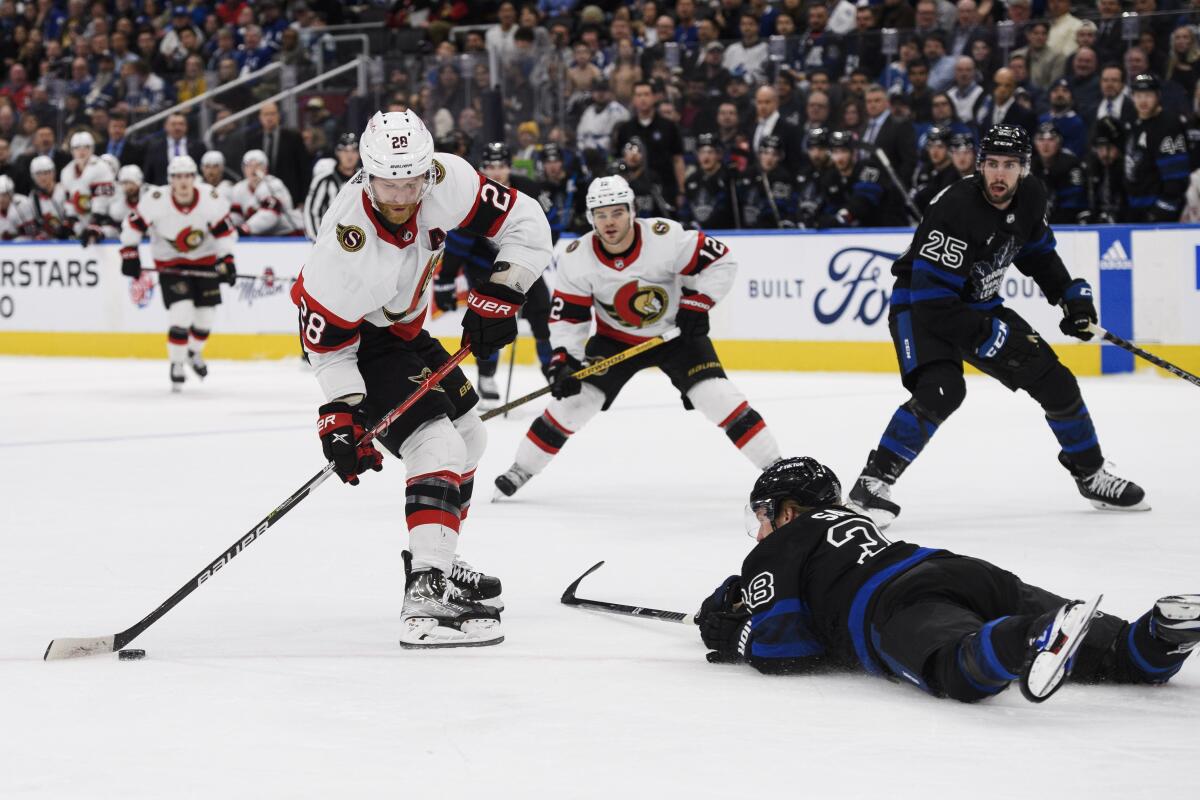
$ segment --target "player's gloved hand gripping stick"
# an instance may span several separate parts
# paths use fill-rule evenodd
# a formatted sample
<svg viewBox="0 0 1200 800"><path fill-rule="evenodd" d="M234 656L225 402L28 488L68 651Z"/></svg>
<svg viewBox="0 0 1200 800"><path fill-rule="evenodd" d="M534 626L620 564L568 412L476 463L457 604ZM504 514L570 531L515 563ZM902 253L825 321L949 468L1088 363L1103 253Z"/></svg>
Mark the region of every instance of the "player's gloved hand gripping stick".
<svg viewBox="0 0 1200 800"><path fill-rule="evenodd" d="M678 337L681 332L677 329L672 329L657 337L652 338L631 347L606 359L591 364L572 373L571 377L578 380L602 372L610 367L622 362L664 343ZM552 386L546 386L487 412L481 416L481 420L486 421L525 403L548 394L552 391Z"/></svg>
<svg viewBox="0 0 1200 800"><path fill-rule="evenodd" d="M211 578L265 532L335 472L335 464L330 460L323 468L295 492L148 615L131 627L115 634L92 638L59 638L51 641L44 655L44 660L60 659L112 652L123 648L185 598ZM451 356L449 360L419 385L413 393L366 432L358 444L366 444L382 433L428 392L440 383L469 353L468 348L463 347Z"/></svg>

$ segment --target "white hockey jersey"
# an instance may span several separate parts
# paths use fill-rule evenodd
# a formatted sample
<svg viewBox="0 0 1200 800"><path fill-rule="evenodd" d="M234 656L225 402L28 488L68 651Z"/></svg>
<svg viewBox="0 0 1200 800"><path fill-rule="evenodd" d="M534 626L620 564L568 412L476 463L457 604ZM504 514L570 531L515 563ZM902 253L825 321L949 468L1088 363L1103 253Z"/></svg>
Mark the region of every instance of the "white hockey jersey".
<svg viewBox="0 0 1200 800"><path fill-rule="evenodd" d="M550 317L550 335L552 348L565 348L570 355L582 361L594 310L597 334L634 345L672 329L684 288L705 295L715 303L721 300L731 288L738 267L727 245L699 231L685 229L677 222L662 218L637 218L634 244L627 256L614 257L605 252L592 231L568 245L558 263Z"/></svg>
<svg viewBox="0 0 1200 800"><path fill-rule="evenodd" d="M532 283L548 264L552 255L550 229L541 207L534 199L483 176L457 155L437 153L434 158L435 183L410 219L393 234L384 226L366 194L366 174L361 172L344 187L323 218L316 240L290 296L300 309L301 340L327 400L365 392L365 384L356 364L362 323L386 328L403 340L413 340L422 329L430 301L432 280L441 262L447 232L455 228L492 239L499 248L496 260L508 262Z"/></svg>
<svg viewBox="0 0 1200 800"><path fill-rule="evenodd" d="M140 200L153 190L161 188L146 184L141 184L137 199L134 203L130 203L123 188L117 187L112 201L109 207L109 216L115 222L115 226L118 236L122 224L129 214L137 210ZM204 191L204 185L197 184L197 191Z"/></svg>
<svg viewBox="0 0 1200 800"><path fill-rule="evenodd" d="M154 187L138 201L138 209L123 220L120 238L122 246L138 246L144 234L149 234L152 254L156 267L213 267L221 257L231 254L237 236L229 218L229 208L210 187L197 183L196 198L190 207L181 207L175 203L170 189L166 187Z"/></svg>
<svg viewBox="0 0 1200 800"><path fill-rule="evenodd" d="M245 225L252 236L284 236L301 235L303 231L302 214L294 208L289 191L280 179L272 175L266 175L252 191L248 180L244 179L232 187L230 203L234 224L238 226Z"/></svg>
<svg viewBox="0 0 1200 800"><path fill-rule="evenodd" d="M90 157L81 171L74 160L62 169L58 183L65 190L67 198L67 214L76 234L80 234L95 215L105 218L109 216L110 206L114 193L115 176L109 166L96 157Z"/></svg>
<svg viewBox="0 0 1200 800"><path fill-rule="evenodd" d="M51 239L58 238L61 231L70 230L71 220L68 216L68 201L65 189L61 183L57 183L49 194L35 186L29 196L31 220L35 239Z"/></svg>
<svg viewBox="0 0 1200 800"><path fill-rule="evenodd" d="M37 229L32 202L28 196L20 194L13 194L7 208L0 210L0 240L5 241L34 239L37 233Z"/></svg>
<svg viewBox="0 0 1200 800"><path fill-rule="evenodd" d="M233 183L226 179L222 179L217 185L213 186L205 182L200 182L205 186L209 186L217 191L218 196L232 207L233 203L232 197Z"/></svg>

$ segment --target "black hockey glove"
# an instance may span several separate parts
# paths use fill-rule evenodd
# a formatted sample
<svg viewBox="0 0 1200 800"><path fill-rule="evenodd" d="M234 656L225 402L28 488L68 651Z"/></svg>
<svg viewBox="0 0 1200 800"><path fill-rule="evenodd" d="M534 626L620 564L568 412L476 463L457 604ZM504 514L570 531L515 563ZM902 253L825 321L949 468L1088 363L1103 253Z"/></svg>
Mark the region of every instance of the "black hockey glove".
<svg viewBox="0 0 1200 800"><path fill-rule="evenodd" d="M552 396L557 399L561 399L575 395L581 391L582 382L571 375L583 367L579 361L568 354L565 348L558 348L554 352L547 368L547 379L550 385Z"/></svg>
<svg viewBox="0 0 1200 800"><path fill-rule="evenodd" d="M694 291L685 289L681 298L675 320L682 336L697 338L707 336L710 330L709 312L715 303L709 296Z"/></svg>
<svg viewBox="0 0 1200 800"><path fill-rule="evenodd" d="M1065 290L1060 304L1064 314L1064 319L1060 321L1060 330L1065 334L1086 341L1092 340L1093 335L1088 329L1088 324L1098 322L1098 316L1094 301L1094 293L1087 281L1082 279L1074 279Z"/></svg>
<svg viewBox="0 0 1200 800"><path fill-rule="evenodd" d="M444 312L451 312L456 310L458 304L456 284L453 280L447 283L435 282L433 287L434 293L434 301L436 308Z"/></svg>
<svg viewBox="0 0 1200 800"><path fill-rule="evenodd" d="M237 276L236 267L233 255L226 255L217 262L215 267L219 280L232 286L237 282Z"/></svg>
<svg viewBox="0 0 1200 800"><path fill-rule="evenodd" d="M65 241L71 239L73 235L73 229L71 226L63 224L55 228L53 232L53 236L56 240Z"/></svg>
<svg viewBox="0 0 1200 800"><path fill-rule="evenodd" d="M379 472L382 468L382 456L371 441L364 445L355 444L364 436L366 425L366 412L362 403L352 405L344 401L338 400L322 405L319 409L318 432L325 457L334 463L336 472L343 482L358 485L358 475L369 469Z"/></svg>
<svg viewBox="0 0 1200 800"><path fill-rule="evenodd" d="M122 260L121 270L122 274L135 279L141 276L142 270L137 246L122 247L120 253Z"/></svg>
<svg viewBox="0 0 1200 800"><path fill-rule="evenodd" d="M730 663L742 660L738 650L741 633L751 617L744 607L742 600L740 577L732 574L703 602L696 618L703 643L712 651L705 656L710 663Z"/></svg>
<svg viewBox="0 0 1200 800"><path fill-rule="evenodd" d="M83 247L88 247L92 244L101 240L104 238L104 231L99 225L93 224L89 224L84 230L80 238L80 242Z"/></svg>
<svg viewBox="0 0 1200 800"><path fill-rule="evenodd" d="M978 358L1007 366L1013 369L1020 369L1037 354L1041 339L1035 334L1022 334L1014 332L1006 322L996 317L992 317L987 335L976 347L975 352Z"/></svg>
<svg viewBox="0 0 1200 800"><path fill-rule="evenodd" d="M462 320L463 332L462 344L469 346L472 354L478 359L488 359L502 348L515 340L518 332L517 319L524 297L520 292L506 286L489 282L471 290L467 298L467 309Z"/></svg>

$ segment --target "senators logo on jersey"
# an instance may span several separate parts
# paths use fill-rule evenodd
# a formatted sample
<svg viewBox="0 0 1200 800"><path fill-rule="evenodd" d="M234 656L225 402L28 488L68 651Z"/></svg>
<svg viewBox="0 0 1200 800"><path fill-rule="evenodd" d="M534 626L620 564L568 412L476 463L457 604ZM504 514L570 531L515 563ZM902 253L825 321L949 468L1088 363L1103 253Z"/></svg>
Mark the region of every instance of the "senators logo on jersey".
<svg viewBox="0 0 1200 800"><path fill-rule="evenodd" d="M341 247L348 252L357 252L363 248L366 242L366 236L362 228L354 225L343 225L339 224L336 228L336 237Z"/></svg>
<svg viewBox="0 0 1200 800"><path fill-rule="evenodd" d="M641 286L637 281L632 281L618 288L611 305L599 302L602 308L610 315L628 327L635 328L642 328L653 324L662 318L668 310L669 294L664 288L652 285Z"/></svg>
<svg viewBox="0 0 1200 800"><path fill-rule="evenodd" d="M80 214L86 214L90 211L91 205L91 196L80 192L76 192L71 199L71 203Z"/></svg>
<svg viewBox="0 0 1200 800"><path fill-rule="evenodd" d="M179 253L187 253L196 250L204 240L205 234L204 230L193 228L189 226L182 229L170 242L172 247Z"/></svg>

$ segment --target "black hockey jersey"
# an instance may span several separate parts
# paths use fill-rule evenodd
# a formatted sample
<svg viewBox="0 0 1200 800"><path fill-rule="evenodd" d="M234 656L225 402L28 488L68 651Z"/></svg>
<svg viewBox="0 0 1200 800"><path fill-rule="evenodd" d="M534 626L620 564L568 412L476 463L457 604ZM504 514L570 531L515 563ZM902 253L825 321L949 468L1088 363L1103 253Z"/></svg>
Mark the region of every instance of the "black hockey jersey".
<svg viewBox="0 0 1200 800"><path fill-rule="evenodd" d="M759 167L750 167L737 183L738 203L743 227L765 229L787 227L794 227L797 199L795 176L781 164L765 175Z"/></svg>
<svg viewBox="0 0 1200 800"><path fill-rule="evenodd" d="M722 165L712 175L705 175L702 169L697 169L686 179L684 192L687 202L687 207L683 215L686 220L703 229L712 230L736 228L737 224L734 215L734 199L733 195L734 179L728 168Z"/></svg>
<svg viewBox="0 0 1200 800"><path fill-rule="evenodd" d="M1087 210L1087 200L1085 184L1084 168L1080 159L1071 152L1063 150L1048 162L1040 158L1035 159L1033 172L1042 182L1047 190L1048 202L1048 221L1053 224L1078 224Z"/></svg>
<svg viewBox="0 0 1200 800"><path fill-rule="evenodd" d="M796 220L800 227L811 228L817 227L818 221L825 204L822 182L822 175L825 170L808 163L798 171L795 178L796 190Z"/></svg>
<svg viewBox="0 0 1200 800"><path fill-rule="evenodd" d="M812 510L775 531L750 552L742 564L741 581L744 604L751 615L748 631L739 644L739 653L756 668L771 672L801 667L805 662L815 660L845 666L860 666L877 675L882 672L869 642L868 625L878 591L913 566L941 551L902 542L888 542L870 519L838 506Z"/></svg>
<svg viewBox="0 0 1200 800"><path fill-rule="evenodd" d="M924 214L930 203L940 192L959 180L960 176L953 163L949 160L941 170L935 167L929 161L922 161L913 177L913 187L909 195L917 209Z"/></svg>
<svg viewBox="0 0 1200 800"><path fill-rule="evenodd" d="M957 182L932 202L909 247L894 262L892 272L897 277L892 298L892 305L912 305L914 322L967 349L981 341L992 324L988 312L1003 304L998 292L1009 265L1015 263L1019 270L1035 279L1051 304L1057 304L1071 279L1056 250L1055 236L1045 220L1047 202L1045 188L1038 179L1022 178L1012 202L1006 209L998 209L986 200L977 175Z"/></svg>
<svg viewBox="0 0 1200 800"><path fill-rule="evenodd" d="M828 169L821 176L821 190L826 202L818 223L818 227L860 227L898 226L907 224L902 211L897 214L897 203L902 210L903 204L894 197L895 191L890 188L880 166L872 160L856 162L849 174L844 176L835 168Z"/></svg>
<svg viewBox="0 0 1200 800"><path fill-rule="evenodd" d="M1089 214L1088 222L1092 224L1110 223L1126 221L1126 205L1123 178L1123 165L1119 160L1108 166L1104 165L1093 152L1088 157L1085 163L1085 184Z"/></svg>
<svg viewBox="0 0 1200 800"><path fill-rule="evenodd" d="M1189 173L1189 160L1183 127L1179 120L1164 112L1148 119L1135 121L1125 136L1125 186L1131 222L1177 221L1181 215Z"/></svg>

